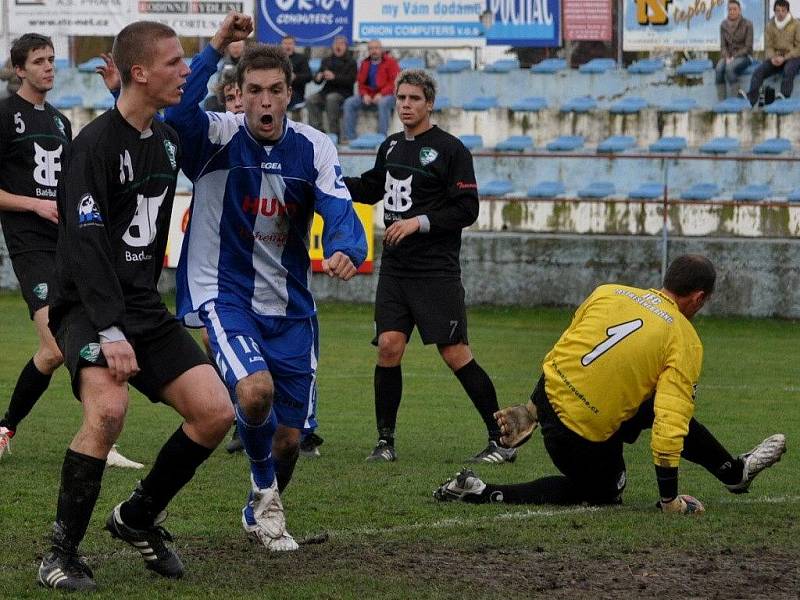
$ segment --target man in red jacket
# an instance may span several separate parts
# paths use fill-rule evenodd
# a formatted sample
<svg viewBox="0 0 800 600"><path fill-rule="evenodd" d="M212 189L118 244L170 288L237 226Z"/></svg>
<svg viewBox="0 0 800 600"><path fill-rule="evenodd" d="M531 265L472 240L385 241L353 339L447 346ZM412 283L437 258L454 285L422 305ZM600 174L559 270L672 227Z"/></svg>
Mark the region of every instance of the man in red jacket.
<svg viewBox="0 0 800 600"><path fill-rule="evenodd" d="M361 109L378 109L378 133L386 136L395 102L394 91L395 80L400 71L399 63L389 53L383 50L380 40L370 40L367 46L369 56L361 63L357 77L358 93L345 100L343 109L344 115L344 136L348 141L357 138L356 128L358 113Z"/></svg>

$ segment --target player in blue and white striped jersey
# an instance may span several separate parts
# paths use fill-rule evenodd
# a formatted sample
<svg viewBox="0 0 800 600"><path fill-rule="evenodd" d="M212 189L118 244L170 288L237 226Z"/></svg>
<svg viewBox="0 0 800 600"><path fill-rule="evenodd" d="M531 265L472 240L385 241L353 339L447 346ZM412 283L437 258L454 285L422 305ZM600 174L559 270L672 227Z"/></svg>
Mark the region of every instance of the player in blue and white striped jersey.
<svg viewBox="0 0 800 600"><path fill-rule="evenodd" d="M211 346L226 383L237 393L237 426L251 464L252 492L243 512L243 527L271 550L294 550L298 545L287 532L276 477L287 480L295 463L302 429L315 427L318 334L315 304L309 288L311 274L308 250L311 224L315 210L323 217L324 272L348 281L366 256L366 238L345 186L334 145L324 133L285 118L291 91L291 64L279 48L257 45L246 51L236 68L245 114L205 113L197 104L228 43L246 38L252 30L252 18L231 12L207 48L192 61L192 72L180 104L167 112L167 121L177 130L185 150L181 166L194 185L194 198L177 274L178 314L188 326L207 326Z"/></svg>

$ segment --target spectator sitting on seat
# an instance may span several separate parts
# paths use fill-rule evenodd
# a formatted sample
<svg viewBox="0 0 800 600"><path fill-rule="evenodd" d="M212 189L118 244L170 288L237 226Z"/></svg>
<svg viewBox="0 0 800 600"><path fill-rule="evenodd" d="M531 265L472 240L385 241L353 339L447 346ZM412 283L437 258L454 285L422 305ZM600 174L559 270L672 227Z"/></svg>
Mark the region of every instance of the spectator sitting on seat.
<svg viewBox="0 0 800 600"><path fill-rule="evenodd" d="M349 54L346 36L336 36L333 42L331 55L323 59L319 70L314 77L315 82L324 84L321 90L309 97L306 104L309 116L309 123L313 128L331 133L339 134L339 115L344 100L353 95L353 87L355 83L357 67L356 62ZM322 122L323 109L327 114L329 127L325 129Z"/></svg>
<svg viewBox="0 0 800 600"><path fill-rule="evenodd" d="M358 89L357 94L347 99L344 104L344 137L350 141L357 136L356 129L358 113L360 109L378 109L378 133L386 136L395 104L394 87L396 78L400 71L399 64L388 51L384 51L379 40L370 40L367 45L368 56L361 64L357 75Z"/></svg>
<svg viewBox="0 0 800 600"><path fill-rule="evenodd" d="M287 111L298 110L303 107L305 100L305 92L306 84L310 82L312 77L308 60L303 53L296 52L296 40L292 35L282 37L281 46L286 55L290 60L293 71L291 85L292 93L289 105Z"/></svg>
<svg viewBox="0 0 800 600"><path fill-rule="evenodd" d="M800 69L800 26L790 13L790 6L788 0L775 0L774 7L774 16L769 22L766 28L766 60L759 65L753 73L748 93L739 90L739 95L748 100L751 106L755 105L758 100L761 86L765 78L782 71L783 79L780 92L775 98L788 98L792 95L794 79Z"/></svg>
<svg viewBox="0 0 800 600"><path fill-rule="evenodd" d="M716 65L716 83L719 100L723 100L729 96L733 85L737 83L739 77L752 62L751 56L753 51L753 25L751 21L743 17L739 0L729 0L727 8L728 12L727 18L723 20L720 26L720 33L721 55Z"/></svg>

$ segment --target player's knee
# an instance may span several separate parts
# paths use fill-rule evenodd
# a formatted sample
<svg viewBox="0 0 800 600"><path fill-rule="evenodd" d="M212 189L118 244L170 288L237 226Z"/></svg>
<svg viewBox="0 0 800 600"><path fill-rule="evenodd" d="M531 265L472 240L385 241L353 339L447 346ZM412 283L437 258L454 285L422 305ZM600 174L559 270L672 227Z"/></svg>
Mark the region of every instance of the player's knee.
<svg viewBox="0 0 800 600"><path fill-rule="evenodd" d="M405 347L405 341L402 335L380 334L378 342L378 361L381 366L397 366L401 361Z"/></svg>
<svg viewBox="0 0 800 600"><path fill-rule="evenodd" d="M239 406L246 416L257 419L266 417L272 405L274 390L273 384L269 378L251 376L244 379L237 384L236 392Z"/></svg>
<svg viewBox="0 0 800 600"><path fill-rule="evenodd" d="M54 345L48 344L43 346L37 351L36 358L37 369L39 368L46 374L51 374L59 367L63 364L63 356L58 347Z"/></svg>
<svg viewBox="0 0 800 600"><path fill-rule="evenodd" d="M127 406L122 403L109 402L95 408L89 417L90 423L95 434L110 444L114 442L119 436L123 428Z"/></svg>
<svg viewBox="0 0 800 600"><path fill-rule="evenodd" d="M289 460L296 457L299 453L299 436L295 437L283 436L280 437L276 435L273 441L272 452L274 457L279 460Z"/></svg>

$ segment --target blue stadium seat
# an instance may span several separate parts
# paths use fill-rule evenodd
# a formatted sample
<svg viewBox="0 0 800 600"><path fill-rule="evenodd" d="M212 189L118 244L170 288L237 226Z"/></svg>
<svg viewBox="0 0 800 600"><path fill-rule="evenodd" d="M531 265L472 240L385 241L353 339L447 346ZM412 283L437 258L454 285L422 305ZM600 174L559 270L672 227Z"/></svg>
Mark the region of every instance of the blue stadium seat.
<svg viewBox="0 0 800 600"><path fill-rule="evenodd" d="M385 139L383 135L375 133L366 133L368 134L363 134L349 143L350 147L354 149L369 149L367 150L376 149L382 142Z"/></svg>
<svg viewBox="0 0 800 600"><path fill-rule="evenodd" d="M636 146L636 139L631 136L611 136L600 142L597 148L597 152L606 153L614 153L623 152Z"/></svg>
<svg viewBox="0 0 800 600"><path fill-rule="evenodd" d="M515 59L499 59L485 67L484 71L494 73L509 73L520 68L519 60Z"/></svg>
<svg viewBox="0 0 800 600"><path fill-rule="evenodd" d="M585 140L583 136L560 136L546 145L546 149L549 151L566 151L566 152L579 150L583 147Z"/></svg>
<svg viewBox="0 0 800 600"><path fill-rule="evenodd" d="M792 98L786 99L779 99L764 108L764 112L768 114L785 115L800 112L800 100Z"/></svg>
<svg viewBox="0 0 800 600"><path fill-rule="evenodd" d="M471 61L466 59L450 59L437 67L437 73L459 73L471 69Z"/></svg>
<svg viewBox="0 0 800 600"><path fill-rule="evenodd" d="M111 109L115 104L115 99L110 93L99 100L93 103L92 109L97 110L103 110L103 111Z"/></svg>
<svg viewBox="0 0 800 600"><path fill-rule="evenodd" d="M595 181L578 191L578 198L605 198L616 193L616 187L612 182L602 181Z"/></svg>
<svg viewBox="0 0 800 600"><path fill-rule="evenodd" d="M792 147L790 140L783 138L771 138L760 143L753 147L753 153L758 154L780 154L791 151Z"/></svg>
<svg viewBox="0 0 800 600"><path fill-rule="evenodd" d="M496 96L478 96L464 103L462 108L467 111L483 111L498 107L498 100Z"/></svg>
<svg viewBox="0 0 800 600"><path fill-rule="evenodd" d="M83 100L81 96L75 95L67 95L59 97L52 102L52 106L60 110L72 109L83 105Z"/></svg>
<svg viewBox="0 0 800 600"><path fill-rule="evenodd" d="M686 149L688 145L687 141L685 137L678 136L676 137L662 137L654 143L649 146L649 151L654 152L673 153L682 151Z"/></svg>
<svg viewBox="0 0 800 600"><path fill-rule="evenodd" d="M78 65L78 71L86 73L95 73L96 66L97 67L106 65L102 58L98 57L95 57L87 61Z"/></svg>
<svg viewBox="0 0 800 600"><path fill-rule="evenodd" d="M641 59L631 64L627 69L628 73L633 74L652 74L665 68L665 65L663 59Z"/></svg>
<svg viewBox="0 0 800 600"><path fill-rule="evenodd" d="M483 184L479 184L478 190L481 195L492 196L502 196L513 191L513 186L511 182L506 180L493 180Z"/></svg>
<svg viewBox="0 0 800 600"><path fill-rule="evenodd" d="M633 97L626 97L613 104L610 108L610 112L613 114L635 114L648 107L648 103L644 98L632 96Z"/></svg>
<svg viewBox="0 0 800 600"><path fill-rule="evenodd" d="M311 58L313 59L309 59L309 66L312 73L314 74L318 72L321 66L321 58Z"/></svg>
<svg viewBox="0 0 800 600"><path fill-rule="evenodd" d="M602 74L612 69L616 68L616 62L614 59L606 58L594 58L579 67L579 72L586 74Z"/></svg>
<svg viewBox="0 0 800 600"><path fill-rule="evenodd" d="M460 135L459 138L468 150L472 150L477 149L483 147L483 139L481 135Z"/></svg>
<svg viewBox="0 0 800 600"><path fill-rule="evenodd" d="M676 73L680 75L698 76L713 68L713 64L711 60L707 59L692 59L683 63L676 69Z"/></svg>
<svg viewBox="0 0 800 600"><path fill-rule="evenodd" d="M445 96L437 96L434 103L433 110L435 111L439 111L451 108L451 101L449 97Z"/></svg>
<svg viewBox="0 0 800 600"><path fill-rule="evenodd" d="M717 137L703 144L699 148L700 152L711 154L725 154L739 149L740 143L737 138L729 137Z"/></svg>
<svg viewBox="0 0 800 600"><path fill-rule="evenodd" d="M65 58L61 57L62 58L54 58L54 66L57 71L67 69L70 67L70 62L69 58Z"/></svg>
<svg viewBox="0 0 800 600"><path fill-rule="evenodd" d="M712 109L714 113L721 114L741 113L742 112L752 110L749 102L743 98L736 96L738 97L730 97L714 105Z"/></svg>
<svg viewBox="0 0 800 600"><path fill-rule="evenodd" d="M699 183L693 185L688 189L681 193L681 199L686 200L707 201L721 193L718 185L714 183Z"/></svg>
<svg viewBox="0 0 800 600"><path fill-rule="evenodd" d="M547 58L538 63L530 68L530 71L534 73L545 74L554 74L566 69L567 65L566 60L562 58Z"/></svg>
<svg viewBox="0 0 800 600"><path fill-rule="evenodd" d="M737 201L747 201L758 202L763 201L771 195L771 188L765 184L749 184L733 193L733 199Z"/></svg>
<svg viewBox="0 0 800 600"><path fill-rule="evenodd" d="M399 60L399 65L402 70L409 69L424 69L426 65L425 64L425 59L421 57L406 57Z"/></svg>
<svg viewBox="0 0 800 600"><path fill-rule="evenodd" d="M563 112L568 112L585 113L597 108L598 102L590 96L580 96L569 100L561 106L560 111Z"/></svg>
<svg viewBox="0 0 800 600"><path fill-rule="evenodd" d="M559 181L543 181L534 185L528 189L527 194L528 197L537 198L545 198L557 196L565 193L566 190L564 184Z"/></svg>
<svg viewBox="0 0 800 600"><path fill-rule="evenodd" d="M655 200L663 198L664 187L663 183L651 182L645 182L640 185L629 193L628 199L645 200Z"/></svg>
<svg viewBox="0 0 800 600"><path fill-rule="evenodd" d="M546 98L542 97L526 97L513 103L510 107L512 111L522 111L537 112L546 109L548 105Z"/></svg>
<svg viewBox="0 0 800 600"><path fill-rule="evenodd" d="M521 151L532 150L534 146L532 138L530 136L522 135L515 135L507 138L496 145L495 149L498 151Z"/></svg>
<svg viewBox="0 0 800 600"><path fill-rule="evenodd" d="M696 99L692 98L681 98L679 99L671 100L660 107L660 111L668 113L683 113L688 112L698 107L698 103Z"/></svg>
<svg viewBox="0 0 800 600"><path fill-rule="evenodd" d="M788 202L800 202L800 188L797 188L788 194L787 199Z"/></svg>

